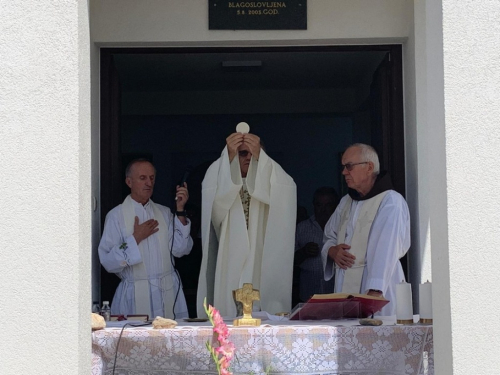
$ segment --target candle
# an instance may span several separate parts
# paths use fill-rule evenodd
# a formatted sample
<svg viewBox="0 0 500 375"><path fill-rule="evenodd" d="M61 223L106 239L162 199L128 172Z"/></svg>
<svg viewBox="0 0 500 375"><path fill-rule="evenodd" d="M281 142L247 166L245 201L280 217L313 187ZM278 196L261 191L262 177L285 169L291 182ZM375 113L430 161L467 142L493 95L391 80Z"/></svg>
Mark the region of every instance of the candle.
<svg viewBox="0 0 500 375"><path fill-rule="evenodd" d="M432 284L428 280L427 282L419 285L419 305L420 323L432 323Z"/></svg>
<svg viewBox="0 0 500 375"><path fill-rule="evenodd" d="M403 279L402 283L396 284L396 318L398 324L413 324L413 316L412 297L411 284L407 283Z"/></svg>

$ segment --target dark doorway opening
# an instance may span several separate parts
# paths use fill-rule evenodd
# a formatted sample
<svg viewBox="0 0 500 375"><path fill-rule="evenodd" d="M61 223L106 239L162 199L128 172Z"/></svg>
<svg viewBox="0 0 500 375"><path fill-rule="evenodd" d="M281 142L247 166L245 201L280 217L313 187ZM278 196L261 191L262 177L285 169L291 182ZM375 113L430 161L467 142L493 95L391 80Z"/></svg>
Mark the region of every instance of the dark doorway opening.
<svg viewBox="0 0 500 375"><path fill-rule="evenodd" d="M402 45L363 46L247 48L161 48L141 49L101 48L101 203L102 225L109 210L121 203L128 193L124 180L125 165L134 157L145 156L155 163L158 173L153 201L172 207L175 186L188 166L195 167L188 180L190 191L190 208L193 222L192 235L195 245L190 255L176 260L190 312L193 313L201 251L198 218L201 205L201 183L207 166L219 156L225 144L225 139L240 121L250 123L251 131L263 139L269 154L293 177L297 184L299 206L312 215L312 195L317 186L333 186L342 196L345 191L340 169L341 152L350 144L357 142L370 143L380 152L381 168L390 172L396 190L405 196L404 139L402 73ZM101 269L101 299L111 301L119 279ZM403 269L407 269L406 259L402 259Z"/></svg>

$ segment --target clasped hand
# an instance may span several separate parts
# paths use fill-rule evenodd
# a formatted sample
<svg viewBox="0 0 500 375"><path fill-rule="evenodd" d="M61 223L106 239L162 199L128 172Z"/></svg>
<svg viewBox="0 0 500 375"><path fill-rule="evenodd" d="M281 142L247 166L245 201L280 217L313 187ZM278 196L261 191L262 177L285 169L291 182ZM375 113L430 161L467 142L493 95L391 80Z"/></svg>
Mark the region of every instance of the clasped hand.
<svg viewBox="0 0 500 375"><path fill-rule="evenodd" d="M328 251L328 256L342 269L351 268L355 261L356 257L349 252L350 246L346 244L340 244L335 246L330 247Z"/></svg>
<svg viewBox="0 0 500 375"><path fill-rule="evenodd" d="M253 134L247 133L246 134L240 133L234 133L226 138L226 142L228 150L230 163L238 153L240 146L246 145L255 159L258 160L259 158L261 146L259 137Z"/></svg>

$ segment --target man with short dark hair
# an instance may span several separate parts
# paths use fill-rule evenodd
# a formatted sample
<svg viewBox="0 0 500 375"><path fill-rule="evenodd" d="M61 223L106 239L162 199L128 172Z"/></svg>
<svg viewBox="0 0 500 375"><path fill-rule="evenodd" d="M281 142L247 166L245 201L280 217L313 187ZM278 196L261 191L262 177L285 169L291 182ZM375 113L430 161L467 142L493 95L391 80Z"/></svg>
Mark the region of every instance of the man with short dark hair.
<svg viewBox="0 0 500 375"><path fill-rule="evenodd" d="M396 314L395 293L396 284L404 280L404 274L399 259L405 255L410 245L410 218L407 203L401 195L392 189L392 184L386 171L379 173L380 169L378 155L371 146L359 143L351 146L344 152L342 159L344 177L349 189L348 194L343 197L337 208L325 227L325 243L322 250L322 257L325 270L325 279L331 279L335 273L335 292L360 293L376 296L383 296L390 301L377 315L392 315Z"/></svg>
<svg viewBox="0 0 500 375"><path fill-rule="evenodd" d="M323 266L320 253L323 243L324 228L327 222L335 210L339 202L339 198L337 193L333 187L321 187L316 190L313 197L313 202L314 214L297 225L296 233L294 265L299 267L299 297L302 302L305 302L314 294L334 293L334 279L329 280L325 280L324 275Z"/></svg>
<svg viewBox="0 0 500 375"><path fill-rule="evenodd" d="M190 236L190 223L185 214L184 207L188 199L187 185L176 187L176 211L175 218L169 208L155 203L151 199L157 173L152 163L144 159L138 159L131 162L126 169L126 183L132 192L123 202L107 214L103 233L98 250L101 263L108 272L117 274L121 280L115 293L111 307L111 313L119 315L148 314L151 319L157 316L176 318L189 317L180 279L174 269L173 256L179 257L188 254L191 250L193 242Z"/></svg>

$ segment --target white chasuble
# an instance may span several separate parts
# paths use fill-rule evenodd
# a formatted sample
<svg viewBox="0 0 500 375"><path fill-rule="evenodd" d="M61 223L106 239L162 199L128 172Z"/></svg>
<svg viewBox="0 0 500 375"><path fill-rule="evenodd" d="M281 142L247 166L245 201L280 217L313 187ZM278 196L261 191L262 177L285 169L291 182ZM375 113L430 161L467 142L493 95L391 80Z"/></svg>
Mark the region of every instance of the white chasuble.
<svg viewBox="0 0 500 375"><path fill-rule="evenodd" d="M199 280L197 302L198 316L205 316L203 305L204 298L221 312L222 316L236 316L236 309L232 291L241 288L244 283L252 283L254 288L260 290L261 302L261 309L273 313L290 310L293 266L296 212L296 186L292 178L261 149L258 161L252 158L246 179L246 184L249 196L248 223L246 219L240 194L243 185L238 156L229 164L227 146L218 160L211 165L206 174L202 186L202 231L203 255Z"/></svg>

